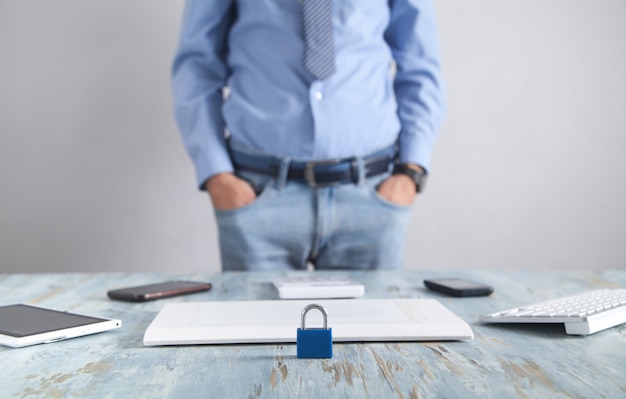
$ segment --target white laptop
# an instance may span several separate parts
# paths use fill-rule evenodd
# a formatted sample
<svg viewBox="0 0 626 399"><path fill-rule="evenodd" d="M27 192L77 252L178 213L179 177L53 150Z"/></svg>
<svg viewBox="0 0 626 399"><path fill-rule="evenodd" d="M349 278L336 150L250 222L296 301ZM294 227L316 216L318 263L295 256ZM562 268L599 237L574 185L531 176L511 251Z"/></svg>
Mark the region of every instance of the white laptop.
<svg viewBox="0 0 626 399"><path fill-rule="evenodd" d="M313 302L322 305L328 313L328 327L332 329L333 342L361 342L470 340L474 337L470 326L435 299L336 299L332 300L287 300L167 303L147 328L144 337L144 345L150 346L163 345L264 343L295 343L297 330L300 326L302 309ZM306 315L305 328L319 328L323 325L321 311L313 310Z"/></svg>

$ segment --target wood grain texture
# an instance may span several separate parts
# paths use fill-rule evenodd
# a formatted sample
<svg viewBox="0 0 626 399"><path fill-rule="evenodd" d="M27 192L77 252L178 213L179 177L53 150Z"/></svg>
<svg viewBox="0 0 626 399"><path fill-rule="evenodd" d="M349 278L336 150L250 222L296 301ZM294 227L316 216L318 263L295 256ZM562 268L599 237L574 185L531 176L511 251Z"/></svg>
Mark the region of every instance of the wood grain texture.
<svg viewBox="0 0 626 399"><path fill-rule="evenodd" d="M479 324L478 315L533 302L598 288L626 286L626 270L593 271L584 271L464 271L456 273L423 271L340 272L366 284L366 298L436 298L470 324L475 334L475 340L464 342L395 343L334 343L332 359L296 359L296 345L234 345L167 347L144 347L142 341L144 330L167 301L196 301L278 299L270 280L286 273L165 274L161 273L63 274L0 274L0 305L25 303L98 316L123 319L122 329L56 343L16 349L0 347L0 398L155 398L274 398L316 397L339 398L626 398L626 324L585 337L567 336L562 325L523 326ZM212 282L215 286L210 292L143 303L130 303L108 300L106 290L180 278ZM422 279L453 275L493 285L496 291L490 297L452 298L425 290Z"/></svg>

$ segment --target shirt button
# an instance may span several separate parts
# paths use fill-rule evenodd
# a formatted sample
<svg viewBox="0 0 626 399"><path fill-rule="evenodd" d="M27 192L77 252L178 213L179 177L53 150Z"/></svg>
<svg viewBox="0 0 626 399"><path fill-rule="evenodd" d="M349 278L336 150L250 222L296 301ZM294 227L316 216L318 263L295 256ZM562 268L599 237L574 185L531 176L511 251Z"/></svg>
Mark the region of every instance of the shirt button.
<svg viewBox="0 0 626 399"><path fill-rule="evenodd" d="M323 92L319 91L317 91L314 93L314 97L317 101L321 101L322 100L324 96Z"/></svg>

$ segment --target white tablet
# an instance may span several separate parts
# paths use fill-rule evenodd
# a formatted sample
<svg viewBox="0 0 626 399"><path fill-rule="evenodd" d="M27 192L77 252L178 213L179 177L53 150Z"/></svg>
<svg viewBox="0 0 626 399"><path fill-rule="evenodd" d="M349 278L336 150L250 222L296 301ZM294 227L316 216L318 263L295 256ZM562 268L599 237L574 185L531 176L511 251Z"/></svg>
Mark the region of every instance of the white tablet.
<svg viewBox="0 0 626 399"><path fill-rule="evenodd" d="M121 320L100 318L70 313L22 304L0 306L0 344L12 347L21 347L43 343L47 343L101 332L121 327Z"/></svg>

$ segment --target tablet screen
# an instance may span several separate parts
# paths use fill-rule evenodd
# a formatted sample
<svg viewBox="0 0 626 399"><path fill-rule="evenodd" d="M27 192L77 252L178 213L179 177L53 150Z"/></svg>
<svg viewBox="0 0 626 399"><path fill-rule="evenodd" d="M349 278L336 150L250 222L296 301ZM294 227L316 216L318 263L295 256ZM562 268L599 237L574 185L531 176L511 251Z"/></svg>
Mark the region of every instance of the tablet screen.
<svg viewBox="0 0 626 399"><path fill-rule="evenodd" d="M87 325L107 321L107 319L103 319L47 309L27 305L19 304L0 307L0 334L6 335L18 338L59 330Z"/></svg>

